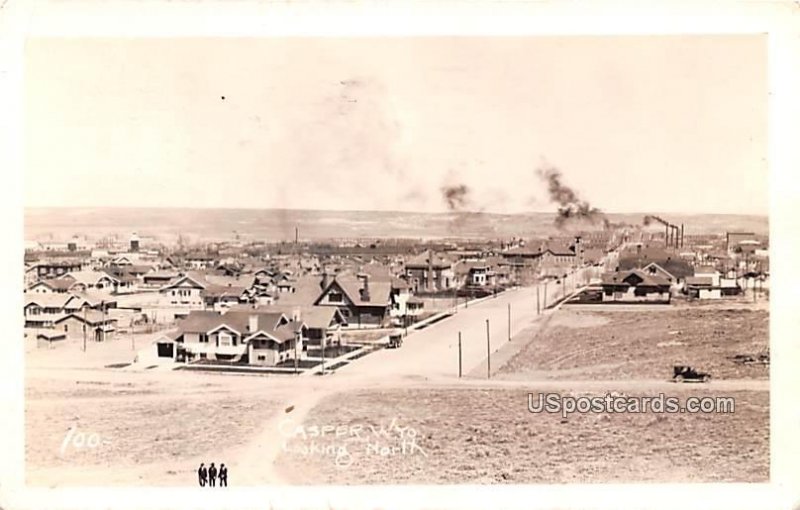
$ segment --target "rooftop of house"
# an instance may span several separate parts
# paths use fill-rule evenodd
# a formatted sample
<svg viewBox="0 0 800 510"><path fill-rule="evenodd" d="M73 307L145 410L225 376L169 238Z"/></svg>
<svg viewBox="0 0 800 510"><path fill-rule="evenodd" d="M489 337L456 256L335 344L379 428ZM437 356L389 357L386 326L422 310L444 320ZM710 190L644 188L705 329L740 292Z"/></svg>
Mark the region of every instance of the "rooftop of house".
<svg viewBox="0 0 800 510"><path fill-rule="evenodd" d="M700 277L692 276L686 278L686 286L711 286L714 280L710 277Z"/></svg>
<svg viewBox="0 0 800 510"><path fill-rule="evenodd" d="M65 293L48 293L44 294L32 293L26 293L24 303L24 307L34 304L42 308L63 308L69 300L73 298L73 295Z"/></svg>
<svg viewBox="0 0 800 510"><path fill-rule="evenodd" d="M61 277L70 277L75 280L76 283L87 285L96 285L101 279L105 278L113 280L117 280L117 278L103 271L85 270L80 271L72 271Z"/></svg>
<svg viewBox="0 0 800 510"><path fill-rule="evenodd" d="M303 325L302 320L296 323L288 319L286 315L280 312L270 313L255 312L249 311L229 311L224 314L210 311L193 311L184 319L177 324L181 333L207 333L221 326L225 326L245 337L257 331L261 331L280 340L285 341L293 338L297 329ZM251 318L255 319L255 324L251 324Z"/></svg>
<svg viewBox="0 0 800 510"><path fill-rule="evenodd" d="M696 266L694 270L694 274L713 274L717 272L716 268L712 266L708 265L699 265L701 266Z"/></svg>
<svg viewBox="0 0 800 510"><path fill-rule="evenodd" d="M556 256L574 256L575 252L570 245L563 244L559 243L549 243L543 250L543 252L549 251L552 254Z"/></svg>
<svg viewBox="0 0 800 510"><path fill-rule="evenodd" d="M107 324L117 322L117 318L113 317L109 314L105 314L100 311L94 310L84 310L84 311L68 314L55 321L57 323L73 318L81 322L85 322L90 325Z"/></svg>
<svg viewBox="0 0 800 510"><path fill-rule="evenodd" d="M659 248L642 248L641 252L635 250L627 250L619 256L618 267L621 271L646 267L650 263L654 262L678 279L682 279L695 273L690 264L680 258L678 254L674 252L669 252Z"/></svg>
<svg viewBox="0 0 800 510"><path fill-rule="evenodd" d="M521 256L541 256L542 251L540 246L527 245L525 246L520 246L509 249L505 251L501 252L501 255L506 257Z"/></svg>
<svg viewBox="0 0 800 510"><path fill-rule="evenodd" d="M52 289L56 291L67 291L75 283L75 279L69 278L60 278L46 279L40 280L31 285L31 287L41 284L43 284Z"/></svg>
<svg viewBox="0 0 800 510"><path fill-rule="evenodd" d="M335 283L339 286L349 299L356 306L388 306L391 301L391 281L375 281L369 280L365 283L363 280L353 276L345 274L346 275L338 275L330 281L328 288ZM368 297L363 291L366 285L368 293ZM319 292L316 302L323 293Z"/></svg>
<svg viewBox="0 0 800 510"><path fill-rule="evenodd" d="M211 284L211 285L206 286L202 293L205 297L216 297L233 296L237 297L242 295L250 287L240 286L228 286Z"/></svg>
<svg viewBox="0 0 800 510"><path fill-rule="evenodd" d="M406 261L405 266L408 269L426 269L431 266L435 269L443 269L450 268L452 264L450 261L443 257L428 250Z"/></svg>
<svg viewBox="0 0 800 510"><path fill-rule="evenodd" d="M670 282L664 278L658 275L649 274L639 269L632 269L608 273L604 273L601 278L604 285L630 285L629 280L633 274L639 282L636 286L669 286Z"/></svg>
<svg viewBox="0 0 800 510"><path fill-rule="evenodd" d="M321 277L315 276L300 276L295 281L293 287L294 291L289 293L280 293L277 298L277 304L283 305L300 306L312 306L320 295L322 291L321 281Z"/></svg>
<svg viewBox="0 0 800 510"><path fill-rule="evenodd" d="M276 304L264 307L259 307L260 309L277 311L282 313L291 318L295 313L299 313L299 320L309 328L320 329L326 329L335 324L346 324L346 320L341 314L338 308L326 306L306 306L298 307L287 305Z"/></svg>

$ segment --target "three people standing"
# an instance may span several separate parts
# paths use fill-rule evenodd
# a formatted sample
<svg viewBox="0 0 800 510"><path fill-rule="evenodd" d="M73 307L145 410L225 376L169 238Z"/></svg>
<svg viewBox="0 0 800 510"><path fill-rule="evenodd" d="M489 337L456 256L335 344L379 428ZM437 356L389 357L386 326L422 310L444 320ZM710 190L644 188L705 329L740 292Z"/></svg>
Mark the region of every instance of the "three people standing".
<svg viewBox="0 0 800 510"><path fill-rule="evenodd" d="M216 486L216 481L219 477L219 487L227 487L228 468L223 464L220 464L219 470L215 467L213 461L207 469L205 464L201 462L198 472L198 481L200 486L203 487L207 484L212 487Z"/></svg>

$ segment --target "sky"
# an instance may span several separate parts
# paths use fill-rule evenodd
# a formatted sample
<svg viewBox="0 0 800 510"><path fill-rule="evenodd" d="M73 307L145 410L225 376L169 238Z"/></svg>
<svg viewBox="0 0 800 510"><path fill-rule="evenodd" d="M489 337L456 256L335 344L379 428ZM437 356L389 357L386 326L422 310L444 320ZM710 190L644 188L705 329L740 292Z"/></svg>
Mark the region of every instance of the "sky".
<svg viewBox="0 0 800 510"><path fill-rule="evenodd" d="M447 211L443 188L465 185L464 209L506 213L556 210L536 169L555 166L563 173L563 182L596 207L609 212L666 212L767 214L767 48L764 36L683 36L571 37L305 38L243 39L30 39L26 47L25 203L27 207L102 206Z"/></svg>

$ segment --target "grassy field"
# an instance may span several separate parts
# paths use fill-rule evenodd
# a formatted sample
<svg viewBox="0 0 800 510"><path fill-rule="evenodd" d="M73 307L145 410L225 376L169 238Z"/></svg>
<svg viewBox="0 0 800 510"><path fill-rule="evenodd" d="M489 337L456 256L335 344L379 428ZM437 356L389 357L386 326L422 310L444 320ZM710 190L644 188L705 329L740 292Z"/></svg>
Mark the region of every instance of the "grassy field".
<svg viewBox="0 0 800 510"><path fill-rule="evenodd" d="M547 327L500 369L498 377L510 379L625 379L634 378L665 379L672 376L672 365L688 365L712 374L713 379L749 378L764 379L769 377L769 368L762 365L737 365L728 358L737 354L758 354L766 351L769 345L768 312L763 310L729 310L710 308L676 308L665 311L641 309L633 311L580 311L564 308L555 313Z"/></svg>
<svg viewBox="0 0 800 510"><path fill-rule="evenodd" d="M305 425L345 425L346 434L313 439L300 435L291 439L278 459L278 465L295 484L461 483L672 482L762 482L769 478L769 396L767 392L736 392L724 395L736 397L735 414L574 414L563 420L560 414L533 414L527 411L527 390L402 390L383 392L365 391L331 398L311 411ZM403 439L414 434L417 448L408 447L402 452ZM357 437L350 432L355 426L364 431ZM559 393L579 396L583 394L566 391ZM693 395L684 389L677 396ZM397 428L388 427L394 418ZM345 447L349 456L340 453ZM370 444L383 447L370 449Z"/></svg>

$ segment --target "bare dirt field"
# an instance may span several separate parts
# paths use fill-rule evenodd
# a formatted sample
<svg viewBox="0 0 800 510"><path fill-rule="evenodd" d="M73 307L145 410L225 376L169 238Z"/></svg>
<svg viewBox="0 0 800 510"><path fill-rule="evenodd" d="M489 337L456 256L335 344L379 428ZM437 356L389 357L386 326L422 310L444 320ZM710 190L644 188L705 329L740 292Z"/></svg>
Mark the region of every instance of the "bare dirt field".
<svg viewBox="0 0 800 510"><path fill-rule="evenodd" d="M490 389L484 390L409 389L341 394L320 404L309 413L302 430L309 431L315 426L339 427L343 434L330 433L319 438L305 432L294 435L278 458L277 465L291 482L303 484L488 483L719 482L763 482L769 479L769 392L736 392L724 394L736 398L735 414L608 414L573 414L563 420L560 414L531 414L527 409L527 391ZM684 388L676 389L675 396L712 395ZM564 390L561 394L579 396L585 394ZM409 445L409 437L415 438L416 447Z"/></svg>
<svg viewBox="0 0 800 510"><path fill-rule="evenodd" d="M88 343L86 353L81 350L81 342L65 342L52 349L31 349L26 354L25 406L27 483L36 486L87 486L101 480L104 485L193 485L198 462L231 462L252 437L261 432L263 423L279 412L286 396L285 378L256 377L181 373L153 370L131 371L107 368L106 364L133 360L130 343L117 341Z"/></svg>
<svg viewBox="0 0 800 510"><path fill-rule="evenodd" d="M500 369L497 377L511 379L628 379L632 378L665 379L671 377L673 365L689 365L699 370L711 373L714 379L769 378L769 367L762 365L738 365L728 358L738 354L756 355L768 351L769 342L768 311L743 309L730 310L711 307L673 307L660 310L641 309L629 311L597 311L577 310L564 307L553 315L546 329L538 334Z"/></svg>
<svg viewBox="0 0 800 510"><path fill-rule="evenodd" d="M275 399L252 393L241 395L214 384L199 385L194 391L183 389L170 389L168 384L148 384L144 382L126 385L78 381L70 385L64 382L62 391L40 391L35 382L26 399L26 461L32 468L28 473L28 483L35 485L92 484L92 472L107 470L117 473L120 484L181 485L193 483L193 472L200 461L213 462L220 454L247 442L248 438L260 431L262 423L279 410L281 404Z"/></svg>

